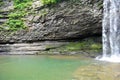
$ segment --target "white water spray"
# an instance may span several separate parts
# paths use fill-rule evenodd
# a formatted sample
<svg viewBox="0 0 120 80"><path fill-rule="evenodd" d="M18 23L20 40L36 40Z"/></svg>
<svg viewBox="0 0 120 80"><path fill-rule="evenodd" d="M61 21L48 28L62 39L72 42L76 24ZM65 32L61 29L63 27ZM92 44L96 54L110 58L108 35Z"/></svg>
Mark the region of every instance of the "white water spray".
<svg viewBox="0 0 120 80"><path fill-rule="evenodd" d="M98 60L113 62L120 62L120 0L104 0L104 11L103 26L103 34L102 32L103 36L103 56L101 57L97 57Z"/></svg>

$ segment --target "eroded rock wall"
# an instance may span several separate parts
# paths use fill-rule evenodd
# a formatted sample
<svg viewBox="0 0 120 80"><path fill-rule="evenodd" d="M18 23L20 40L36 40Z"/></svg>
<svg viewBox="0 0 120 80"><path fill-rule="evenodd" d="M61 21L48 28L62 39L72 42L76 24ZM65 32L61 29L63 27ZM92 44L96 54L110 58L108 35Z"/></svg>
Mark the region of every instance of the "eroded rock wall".
<svg viewBox="0 0 120 80"><path fill-rule="evenodd" d="M22 30L14 32L10 31L0 31L0 43L21 42L28 42L46 40L66 40L82 38L95 35L101 35L102 27L102 0L65 0L61 2L54 5L49 6L45 7L42 7L38 5L36 6L33 4L34 7L29 7L31 8L27 10L32 12L34 12L28 15L24 18L26 26L28 26L29 27L25 30ZM32 2L35 3L37 3L37 1Z"/></svg>

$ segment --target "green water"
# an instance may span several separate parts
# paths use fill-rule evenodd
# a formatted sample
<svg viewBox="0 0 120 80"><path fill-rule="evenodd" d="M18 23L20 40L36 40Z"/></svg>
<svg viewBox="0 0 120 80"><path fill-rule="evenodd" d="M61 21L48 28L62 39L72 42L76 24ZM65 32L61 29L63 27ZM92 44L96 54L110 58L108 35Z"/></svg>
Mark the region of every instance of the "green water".
<svg viewBox="0 0 120 80"><path fill-rule="evenodd" d="M88 64L88 61L84 60L82 60L78 57L74 57L66 56L67 57L59 56L0 56L0 80L72 80L73 76L73 74L80 66L84 66L84 65Z"/></svg>

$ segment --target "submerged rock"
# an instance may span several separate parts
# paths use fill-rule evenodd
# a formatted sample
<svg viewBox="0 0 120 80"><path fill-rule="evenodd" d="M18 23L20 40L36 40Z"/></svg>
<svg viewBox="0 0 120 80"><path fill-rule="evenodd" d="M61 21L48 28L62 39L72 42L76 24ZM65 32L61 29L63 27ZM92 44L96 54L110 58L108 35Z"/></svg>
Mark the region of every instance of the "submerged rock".
<svg viewBox="0 0 120 80"><path fill-rule="evenodd" d="M100 64L102 63L96 63L94 64L93 64L86 66L81 67L77 70L76 70L74 74L74 78L77 80L120 80L120 69L119 68L120 64L105 63Z"/></svg>

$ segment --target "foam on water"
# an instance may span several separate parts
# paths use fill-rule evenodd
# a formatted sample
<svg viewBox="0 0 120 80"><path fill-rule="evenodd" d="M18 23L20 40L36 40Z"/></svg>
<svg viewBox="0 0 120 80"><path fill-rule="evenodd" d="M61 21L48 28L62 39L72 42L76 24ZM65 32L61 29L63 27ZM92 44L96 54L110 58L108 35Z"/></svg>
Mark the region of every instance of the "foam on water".
<svg viewBox="0 0 120 80"><path fill-rule="evenodd" d="M113 55L109 56L101 56L103 57L98 56L96 59L96 60L105 61L109 62L120 63L120 55Z"/></svg>

